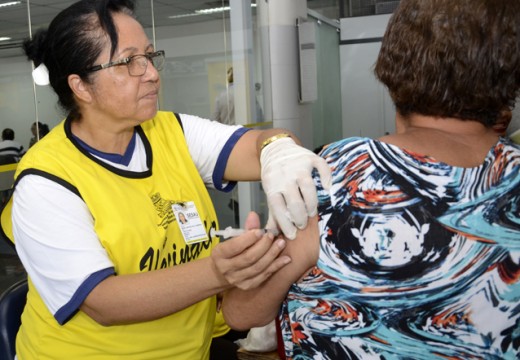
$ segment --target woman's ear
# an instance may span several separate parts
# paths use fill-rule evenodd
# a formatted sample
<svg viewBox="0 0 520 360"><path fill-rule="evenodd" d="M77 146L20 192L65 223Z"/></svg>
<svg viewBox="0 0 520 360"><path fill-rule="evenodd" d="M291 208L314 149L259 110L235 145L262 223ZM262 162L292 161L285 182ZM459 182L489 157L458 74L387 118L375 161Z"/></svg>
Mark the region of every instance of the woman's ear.
<svg viewBox="0 0 520 360"><path fill-rule="evenodd" d="M501 110L495 123L493 126L493 130L499 135L501 136L505 136L507 132L507 129L512 119L512 111L508 108Z"/></svg>
<svg viewBox="0 0 520 360"><path fill-rule="evenodd" d="M78 74L72 74L68 76L68 82L69 86L75 95L78 100L85 102L91 102L92 98L89 86L88 87Z"/></svg>

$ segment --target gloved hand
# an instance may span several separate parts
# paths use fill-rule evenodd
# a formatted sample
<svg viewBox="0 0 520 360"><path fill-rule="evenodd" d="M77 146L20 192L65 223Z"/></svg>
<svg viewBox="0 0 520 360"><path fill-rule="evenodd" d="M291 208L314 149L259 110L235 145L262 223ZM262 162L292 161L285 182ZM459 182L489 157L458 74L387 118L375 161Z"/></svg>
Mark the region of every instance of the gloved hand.
<svg viewBox="0 0 520 360"><path fill-rule="evenodd" d="M296 144L292 138L288 137L276 140L261 150L260 159L262 184L267 197L269 216L266 229L280 229L288 239L295 239L297 228L302 229L306 227L308 218L317 215L317 191L312 176L312 172L314 168L318 170L324 189L329 190L331 182L331 171L325 160L309 150Z"/></svg>

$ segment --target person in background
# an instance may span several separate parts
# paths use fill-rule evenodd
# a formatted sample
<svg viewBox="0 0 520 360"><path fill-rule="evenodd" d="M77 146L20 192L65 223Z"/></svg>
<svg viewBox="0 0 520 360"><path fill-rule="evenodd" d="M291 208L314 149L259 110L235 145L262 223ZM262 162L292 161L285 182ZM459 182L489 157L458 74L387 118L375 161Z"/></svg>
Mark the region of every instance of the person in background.
<svg viewBox="0 0 520 360"><path fill-rule="evenodd" d="M221 123L234 125L236 123L235 118L234 93L234 83L233 66L227 69L226 77L227 83L227 88L218 95L215 101L215 108L213 113L211 119ZM261 106L255 98L256 110L256 122L263 122L263 112ZM259 91L261 87L260 83L255 83L255 90Z"/></svg>
<svg viewBox="0 0 520 360"><path fill-rule="evenodd" d="M219 122L224 124L235 125L234 103L233 80L234 82L233 73L233 67L228 68L226 75L227 88L218 95L215 101L215 106L213 114L211 117L211 119Z"/></svg>
<svg viewBox="0 0 520 360"><path fill-rule="evenodd" d="M0 165L5 165L17 163L20 159L24 152L21 144L14 140L15 136L14 130L10 128L5 128L2 132L2 141L0 141ZM11 195L12 193L12 189L0 190L0 197L1 205L3 206Z"/></svg>
<svg viewBox="0 0 520 360"><path fill-rule="evenodd" d="M2 132L2 141L0 141L0 156L9 161L8 163L14 162L18 162L20 158L24 152L23 146L19 142L15 141L15 132L10 128L5 128Z"/></svg>
<svg viewBox="0 0 520 360"><path fill-rule="evenodd" d="M29 148L33 146L33 145L47 134L50 130L47 124L39 122L34 122L31 126L31 130L32 136L30 140L29 147Z"/></svg>
<svg viewBox="0 0 520 360"><path fill-rule="evenodd" d="M316 178L319 197L318 214L283 251L293 261L254 290L230 289L223 297L223 315L231 327L238 329L266 324L278 315L287 359L519 359L520 353L520 146L497 134L494 129L502 109L512 107L520 89L520 2L507 0L401 0L389 22L375 67L375 75L388 89L397 111L396 133L376 139L354 137L326 145L321 154L333 171L331 193L320 188L320 180ZM259 228L258 216L247 219L246 229Z"/></svg>
<svg viewBox="0 0 520 360"><path fill-rule="evenodd" d="M294 239L297 228L305 228L309 216L316 214L317 196L311 173L317 169L327 183L331 173L323 159L299 145L295 135L283 129L249 130L240 126L230 126L194 116L157 110L160 81L159 72L165 60L165 52L154 48L134 14L134 3L129 0L81 0L58 13L47 29L41 29L24 42L24 50L35 66L33 77L37 85L51 84L67 117L57 125L23 156L15 175L14 193L1 215L2 232L12 241L28 275L29 289L16 344L17 358L22 359L174 359L179 360L208 359L217 309L217 295L234 286L247 289L257 286L291 260L279 254L286 241L274 238L272 232L280 231ZM269 232L253 231L223 243L212 233L219 226L206 186L224 190L232 188L236 181L256 181L261 179L266 192L269 210ZM175 215L180 211L186 214L190 222L189 231L184 231Z"/></svg>

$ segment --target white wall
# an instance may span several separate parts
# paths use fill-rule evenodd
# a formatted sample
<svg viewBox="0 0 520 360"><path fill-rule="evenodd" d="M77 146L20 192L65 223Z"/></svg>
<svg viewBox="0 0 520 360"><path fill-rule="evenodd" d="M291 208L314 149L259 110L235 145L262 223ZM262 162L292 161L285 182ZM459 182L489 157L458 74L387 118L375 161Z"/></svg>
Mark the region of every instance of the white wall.
<svg viewBox="0 0 520 360"><path fill-rule="evenodd" d="M166 91L162 94L164 101L161 106L177 111L193 112L197 115L209 117L212 99L209 99L206 63L212 59L221 59L225 57L225 42L222 21L213 21L196 27L191 26L163 28L157 28L157 48L165 49L168 63L163 74ZM20 49L19 56L2 57L4 53L0 52L0 131L7 126L15 130L15 139L27 148L31 137L30 126L36 119L36 106L38 110L38 120L52 127L62 120L64 115L57 105L57 97L49 86L34 88L31 75L31 65ZM191 67L188 72L175 72L172 67L176 64ZM37 102L35 105L35 92L36 91ZM180 109L175 108L178 103Z"/></svg>
<svg viewBox="0 0 520 360"><path fill-rule="evenodd" d="M375 138L395 131L395 110L391 99L386 88L377 81L373 73L373 69L381 44L377 39L383 37L390 15L382 15L341 19L341 42L340 49L342 96L343 110L342 108L343 132L343 137L360 136ZM519 98L513 111L513 118L508 130L508 135L520 129L520 100Z"/></svg>
<svg viewBox="0 0 520 360"><path fill-rule="evenodd" d="M29 63L21 55L16 57L0 58L0 132L7 127L12 128L15 132L15 140L19 142L27 149L30 139L32 135L30 131L31 125L35 120L34 91L30 74L31 68Z"/></svg>
<svg viewBox="0 0 520 360"><path fill-rule="evenodd" d="M390 15L378 15L376 16L347 18L340 21L341 31L340 59L341 67L341 88L343 108L342 116L344 137L360 136L376 138L395 130L395 111L391 100L386 88L377 81L373 73L373 69L381 44L380 39L384 34Z"/></svg>

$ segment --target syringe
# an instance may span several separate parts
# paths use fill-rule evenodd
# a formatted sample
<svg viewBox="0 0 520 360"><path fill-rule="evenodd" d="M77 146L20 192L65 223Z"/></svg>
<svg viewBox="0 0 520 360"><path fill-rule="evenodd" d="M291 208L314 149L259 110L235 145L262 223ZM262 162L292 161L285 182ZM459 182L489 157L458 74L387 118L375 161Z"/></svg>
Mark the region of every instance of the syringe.
<svg viewBox="0 0 520 360"><path fill-rule="evenodd" d="M212 228L210 232L211 237L218 236L219 236L224 240L241 235L242 234L247 231L245 229L237 228L233 228L229 226L222 230L216 230ZM263 229L264 233L268 232L267 231L271 232L275 236L276 236L280 233L276 230L268 229Z"/></svg>

